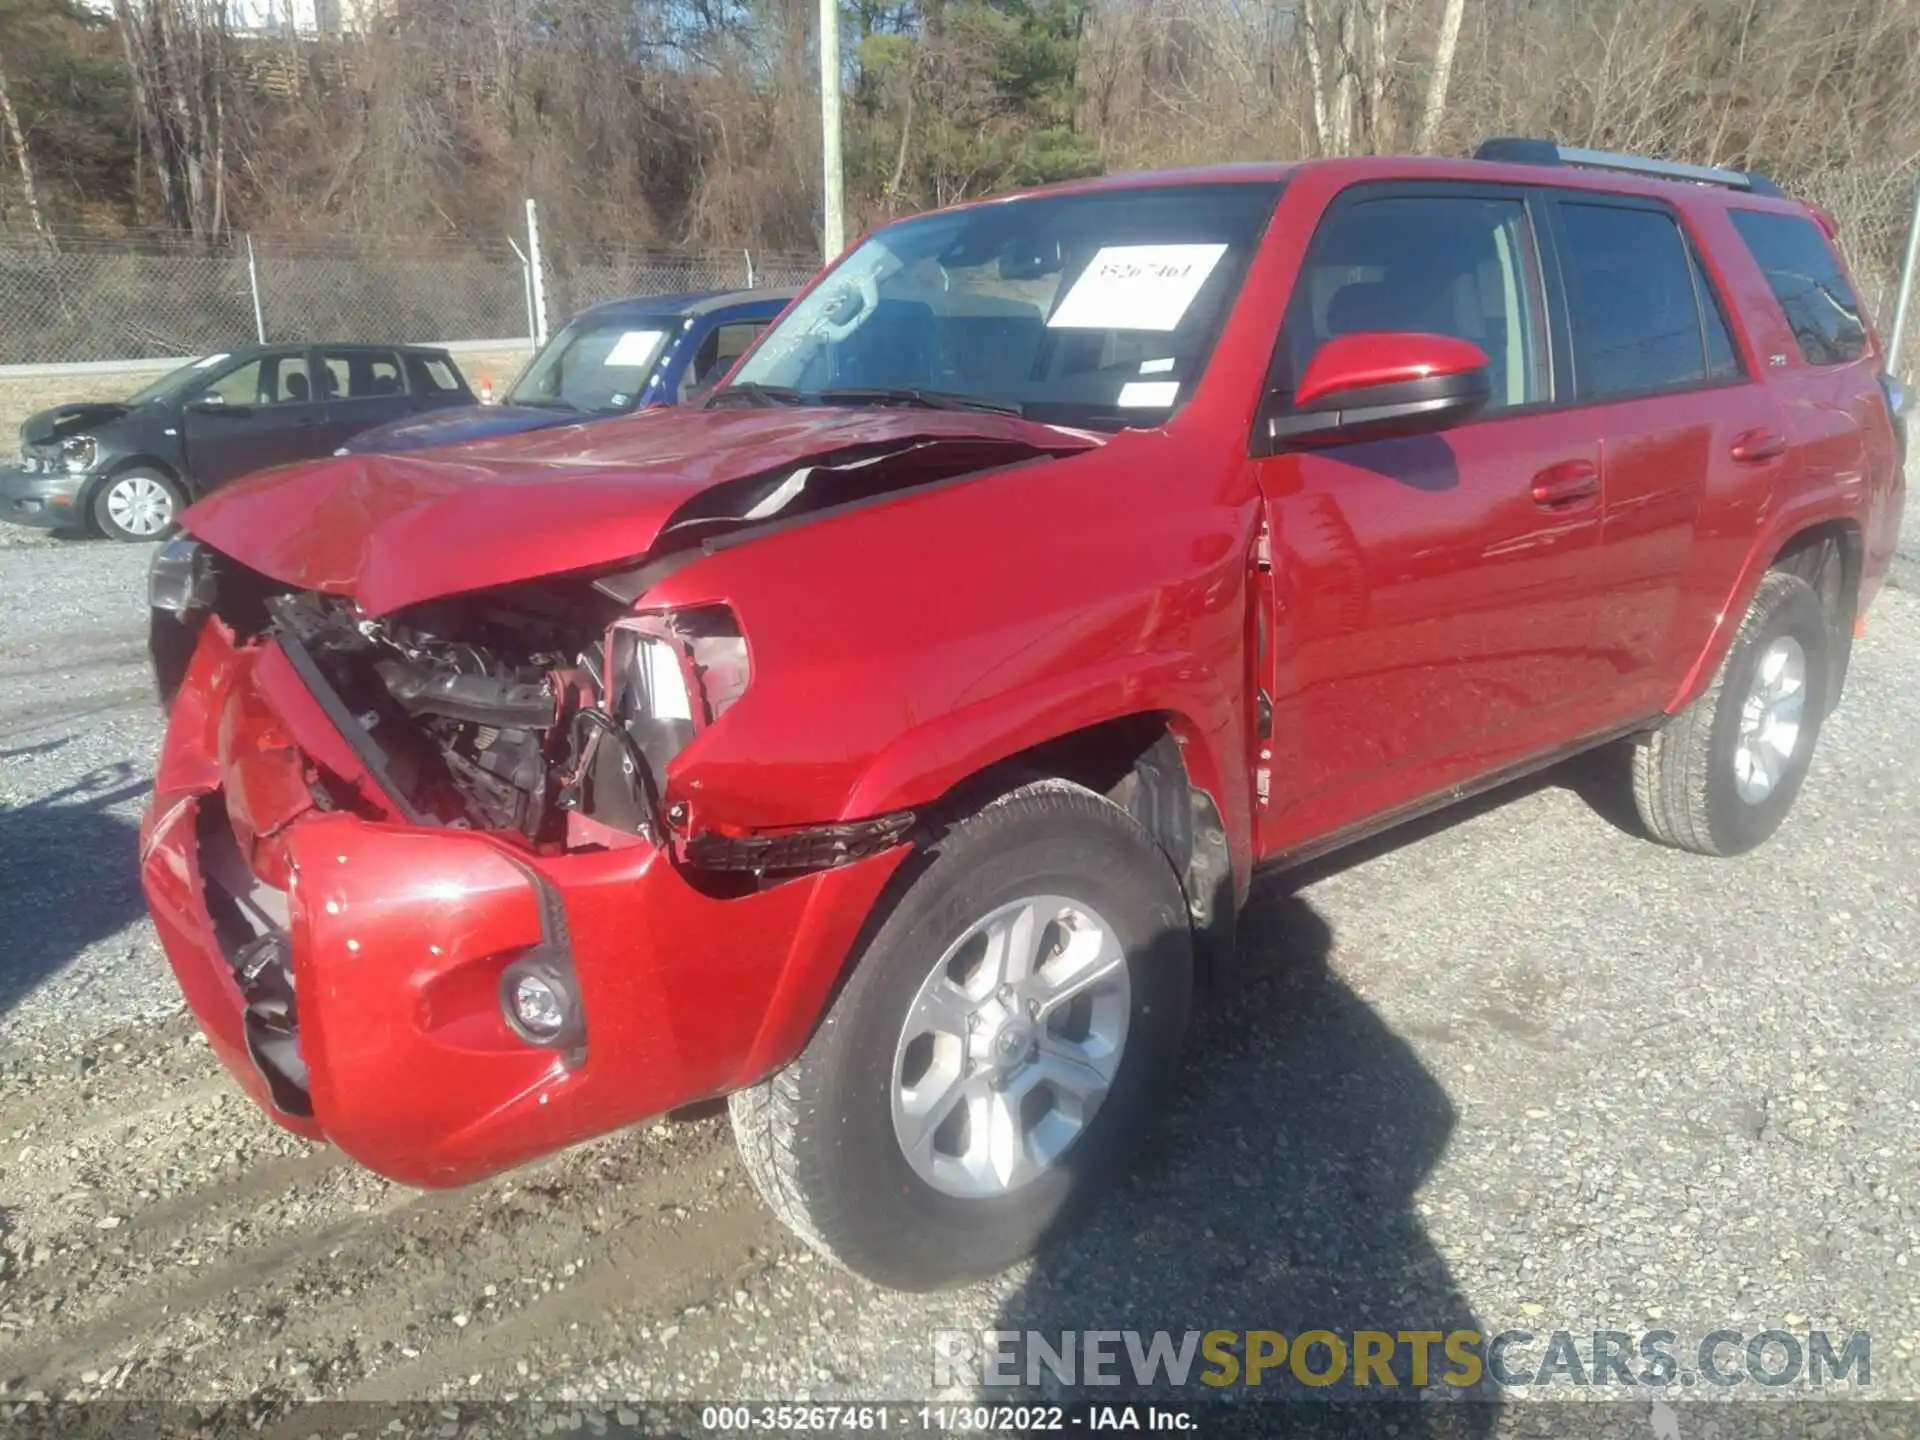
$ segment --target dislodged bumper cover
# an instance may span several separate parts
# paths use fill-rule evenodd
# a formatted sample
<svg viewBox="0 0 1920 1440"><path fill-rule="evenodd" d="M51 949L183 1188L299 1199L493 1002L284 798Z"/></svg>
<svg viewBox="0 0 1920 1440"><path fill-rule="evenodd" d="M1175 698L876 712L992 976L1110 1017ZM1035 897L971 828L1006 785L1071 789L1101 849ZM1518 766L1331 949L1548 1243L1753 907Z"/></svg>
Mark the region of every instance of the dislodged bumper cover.
<svg viewBox="0 0 1920 1440"><path fill-rule="evenodd" d="M287 786L290 765L309 766L311 714L281 714L268 700L272 648L238 648L218 621L208 623L175 703L142 842L143 883L168 958L216 1053L260 1104L291 1130L332 1141L365 1166L406 1184L458 1184L756 1078L796 1053L902 850L728 899L701 892L648 844L543 855L486 834L391 823L316 809ZM219 934L201 855L203 820L214 808L225 812L253 872L282 896L311 1119L279 1102L249 1045L232 947ZM557 905L586 1015L585 1056L568 1057L524 1043L506 1026L497 995L502 970L551 936L544 906Z"/></svg>

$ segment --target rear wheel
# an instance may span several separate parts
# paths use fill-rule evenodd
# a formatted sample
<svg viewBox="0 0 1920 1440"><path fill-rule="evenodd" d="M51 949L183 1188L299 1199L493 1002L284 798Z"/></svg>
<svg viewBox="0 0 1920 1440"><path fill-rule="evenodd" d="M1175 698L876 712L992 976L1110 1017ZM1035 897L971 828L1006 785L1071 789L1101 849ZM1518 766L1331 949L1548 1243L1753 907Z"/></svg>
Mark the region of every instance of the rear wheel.
<svg viewBox="0 0 1920 1440"><path fill-rule="evenodd" d="M732 1121L747 1170L776 1213L815 1248L869 1279L901 1289L926 1289L994 1274L1073 1221L1101 1192L1139 1138L1176 1068L1191 994L1191 934L1182 892L1163 854L1128 813L1077 785L1042 781L994 802L946 832L869 944L807 1049L783 1071L731 1098Z"/></svg>
<svg viewBox="0 0 1920 1440"><path fill-rule="evenodd" d="M1777 570L1766 575L1710 688L1634 751L1634 792L1639 815L1654 839L1699 853L1728 857L1750 850L1770 837L1783 821L1804 781L1822 720L1830 708L1834 679L1833 628L1817 594L1801 576Z"/></svg>
<svg viewBox="0 0 1920 1440"><path fill-rule="evenodd" d="M164 474L152 469L129 469L109 477L100 484L93 497L92 512L96 525L106 537L125 542L146 542L168 537L177 527L177 518L185 500L177 484Z"/></svg>

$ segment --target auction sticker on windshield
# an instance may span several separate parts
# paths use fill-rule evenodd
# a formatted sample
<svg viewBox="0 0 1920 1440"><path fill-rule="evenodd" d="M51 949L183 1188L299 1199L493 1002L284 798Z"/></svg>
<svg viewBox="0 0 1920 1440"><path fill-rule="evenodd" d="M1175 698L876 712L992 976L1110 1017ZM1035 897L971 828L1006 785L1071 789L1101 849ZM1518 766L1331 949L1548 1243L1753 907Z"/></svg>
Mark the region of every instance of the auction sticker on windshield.
<svg viewBox="0 0 1920 1440"><path fill-rule="evenodd" d="M648 364L665 332L653 330L624 332L609 353L604 363L608 367L639 367Z"/></svg>
<svg viewBox="0 0 1920 1440"><path fill-rule="evenodd" d="M1173 331L1228 247L1219 243L1109 246L1098 251L1047 321L1049 328Z"/></svg>

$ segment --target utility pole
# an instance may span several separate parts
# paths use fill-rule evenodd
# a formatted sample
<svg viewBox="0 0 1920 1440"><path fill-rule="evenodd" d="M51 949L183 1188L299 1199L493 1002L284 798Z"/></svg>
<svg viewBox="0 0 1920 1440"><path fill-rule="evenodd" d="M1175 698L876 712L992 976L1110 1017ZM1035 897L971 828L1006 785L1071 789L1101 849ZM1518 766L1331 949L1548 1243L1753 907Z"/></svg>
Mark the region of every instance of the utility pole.
<svg viewBox="0 0 1920 1440"><path fill-rule="evenodd" d="M1920 267L1920 178L1917 178L1912 212L1897 296L1888 359L1888 368L1898 375L1915 282L1916 269Z"/></svg>
<svg viewBox="0 0 1920 1440"><path fill-rule="evenodd" d="M525 208L528 237L528 252L527 261L530 272L534 345L536 351L545 345L548 338L543 260L535 199L526 198Z"/></svg>
<svg viewBox="0 0 1920 1440"><path fill-rule="evenodd" d="M824 182L823 255L827 264L838 258L844 246L843 197L843 175L841 149L840 51L837 0L819 0L819 40Z"/></svg>

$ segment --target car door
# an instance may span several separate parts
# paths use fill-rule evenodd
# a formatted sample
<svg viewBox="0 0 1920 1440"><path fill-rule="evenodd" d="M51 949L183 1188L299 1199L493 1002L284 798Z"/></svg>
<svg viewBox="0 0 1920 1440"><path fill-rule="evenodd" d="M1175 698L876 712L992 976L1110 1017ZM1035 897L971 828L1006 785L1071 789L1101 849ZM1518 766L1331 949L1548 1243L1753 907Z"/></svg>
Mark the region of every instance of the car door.
<svg viewBox="0 0 1920 1440"><path fill-rule="evenodd" d="M1595 645L1617 677L1608 708L1622 720L1662 707L1699 652L1722 596L1704 587L1690 609L1683 605L1702 529L1750 533L1761 517L1755 512L1704 528L1701 516L1758 504L1769 487L1753 483L1792 462L1785 418L1769 390L1753 381L1732 340L1719 292L1699 261L1696 244L1670 205L1650 199L1571 190L1555 196L1552 211L1569 317L1576 398L1593 409L1601 434L1604 507L1601 544L1610 580L1604 602L1595 612Z"/></svg>
<svg viewBox="0 0 1920 1440"><path fill-rule="evenodd" d="M1476 419L1438 433L1283 451L1254 461L1266 512L1269 594L1263 650L1270 740L1261 848L1277 853L1418 800L1547 745L1581 725L1572 710L1607 678L1589 649L1593 610L1605 584L1599 568L1598 435L1590 414L1553 403L1565 380L1553 358L1564 346L1548 308L1550 255L1539 244L1540 208L1518 189L1425 184L1355 187L1335 199L1321 219L1295 282L1273 368L1269 406L1280 405L1320 345L1339 335L1392 331L1436 332L1475 342L1490 359L1493 401Z"/></svg>
<svg viewBox="0 0 1920 1440"><path fill-rule="evenodd" d="M318 453L328 453L356 433L406 417L415 407L398 353L390 349L367 347L327 347L319 351L319 374L327 405L325 445Z"/></svg>
<svg viewBox="0 0 1920 1440"><path fill-rule="evenodd" d="M326 407L314 390L311 354L302 348L255 355L228 366L184 399L182 415L183 441L190 480L203 491L259 469L320 454L325 436Z"/></svg>

